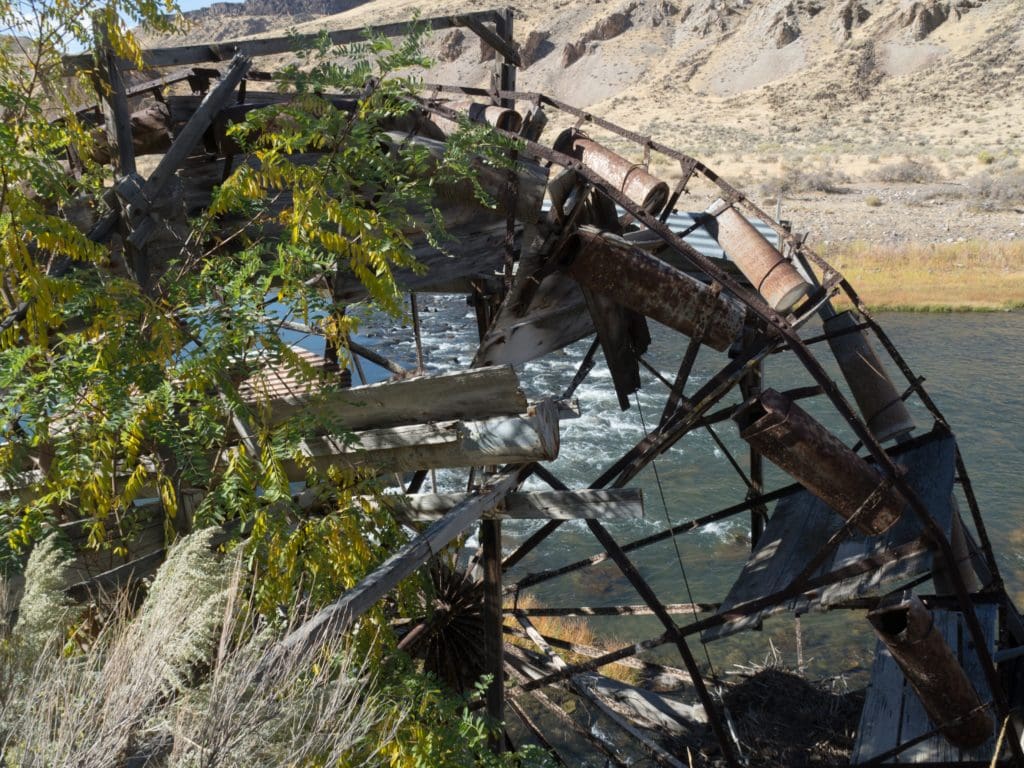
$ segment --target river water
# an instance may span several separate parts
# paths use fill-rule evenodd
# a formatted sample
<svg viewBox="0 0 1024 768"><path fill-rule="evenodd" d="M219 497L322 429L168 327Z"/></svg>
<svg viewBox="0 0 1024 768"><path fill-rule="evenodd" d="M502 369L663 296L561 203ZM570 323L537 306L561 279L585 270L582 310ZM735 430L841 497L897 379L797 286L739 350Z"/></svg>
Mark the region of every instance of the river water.
<svg viewBox="0 0 1024 768"><path fill-rule="evenodd" d="M1024 437L1024 313L980 313L976 314L882 314L879 321L938 404L956 433L1010 592L1024 599ZM724 453L706 431L690 433L635 481L645 492L645 519L607 525L622 544L744 500L745 490ZM602 470L634 444L660 416L667 388L645 371L643 388L629 410L620 412L607 368L599 353L596 366L577 392L583 416L562 422L561 456L550 467L571 488L585 488ZM632 553L633 561L664 603L721 602L749 554L749 516L745 514ZM844 674L854 683L864 679L875 645L862 613L838 612L803 616L800 628L805 665L813 675ZM421 297L426 368L434 373L467 368L475 347L475 320L463 297ZM540 584L531 593L541 604L562 606L639 604L641 600L611 562L607 562ZM796 631L790 616L784 615L766 621L762 631L714 641L696 655L720 673L740 664L762 663L771 654L792 667L796 665ZM602 551L582 521L563 524L546 542L507 575L507 582ZM563 392L589 344L588 339L519 370L524 389L532 399ZM361 339L405 365L414 365L415 353L409 327L377 318L367 324ZM663 630L653 617L615 617L590 619L601 644L609 647L659 635ZM670 379L680 359L687 339L652 324L653 344L646 357ZM810 378L789 355L777 355L767 362L766 385L782 389L811 383ZM692 391L723 366L726 357L705 349L698 358L688 391ZM504 525L504 546L509 552L542 522L516 521ZM724 446L742 462L746 449L730 421L716 427ZM842 437L850 436L826 408L807 408ZM790 482L782 473L766 466L767 489ZM910 403L920 429L928 430L932 422L920 404ZM454 489L462 475L439 473L438 486ZM663 647L652 655L678 666L674 649ZM369 366L366 377L372 381L383 374ZM818 345L818 354L828 359L828 346Z"/></svg>

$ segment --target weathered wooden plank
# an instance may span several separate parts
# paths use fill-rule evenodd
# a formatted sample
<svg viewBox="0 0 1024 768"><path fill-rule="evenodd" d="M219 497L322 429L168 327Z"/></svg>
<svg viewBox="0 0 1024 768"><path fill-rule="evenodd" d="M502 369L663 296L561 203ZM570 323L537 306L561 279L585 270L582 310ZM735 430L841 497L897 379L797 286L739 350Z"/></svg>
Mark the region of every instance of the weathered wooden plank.
<svg viewBox="0 0 1024 768"><path fill-rule="evenodd" d="M356 432L349 444L331 437L308 438L298 447L319 471L325 471L329 466L356 467L370 467L381 472L400 472L415 469L480 466L524 463L557 458L559 446L558 407L551 401L543 401L525 415L476 421L448 421L435 424L413 425ZM304 479L305 472L292 461L285 468L292 480Z"/></svg>
<svg viewBox="0 0 1024 768"><path fill-rule="evenodd" d="M570 676L568 683L571 689L594 705L602 713L620 728L627 733L660 764L675 768L684 768L684 764L677 760L659 745L649 736L641 731L607 704L590 686L588 677L580 674ZM552 670L563 671L567 669L566 663L551 648L527 617L518 614L517 619L529 637L546 657L547 665Z"/></svg>
<svg viewBox="0 0 1024 768"><path fill-rule="evenodd" d="M484 519L557 519L564 520L592 518L610 520L642 518L644 513L642 490L636 488L606 490L518 492L509 494L503 503L484 515ZM419 494L384 496L379 499L396 517L409 522L429 522L438 519L467 498L467 493L447 494Z"/></svg>
<svg viewBox="0 0 1024 768"><path fill-rule="evenodd" d="M697 732L703 731L707 723L707 717L701 705L691 705L593 673L579 675L592 691L606 701L609 705L634 722L646 728L673 735L694 738Z"/></svg>
<svg viewBox="0 0 1024 768"><path fill-rule="evenodd" d="M174 47L150 48L142 51L143 63L149 67L163 67L226 61L237 55L255 57L289 53L318 47L323 36L320 32L300 35L255 39L232 40L213 43ZM342 30L325 33L332 46L365 41L367 34L394 37L406 36L414 29L423 28L437 30L460 26L470 26L476 34L485 35L487 42L498 51L518 62L518 53L497 35L481 24L496 22L496 11L486 11L457 15L433 17L419 20L378 25L369 28ZM89 67L93 61L90 53L62 57L65 71L71 73Z"/></svg>
<svg viewBox="0 0 1024 768"><path fill-rule="evenodd" d="M321 610L285 637L280 649L289 654L303 654L312 650L327 636L341 634L348 630L357 619L403 580L424 564L432 556L441 551L487 510L492 508L520 483L523 470L520 469L497 477L473 496L454 508L399 550L338 600Z"/></svg>
<svg viewBox="0 0 1024 768"><path fill-rule="evenodd" d="M860 755L880 755L895 747L899 742L902 717L903 692L906 685L905 680L887 648L878 642L874 662L851 759L851 765L867 760Z"/></svg>
<svg viewBox="0 0 1024 768"><path fill-rule="evenodd" d="M731 616L724 624L707 630L702 636L707 640L759 625L766 616L784 610L808 610L822 608L852 598L875 593L883 587L927 572L932 566L932 553L921 534L920 524L915 515L905 513L885 534L867 537L858 533L845 540L812 577L819 585L802 596L779 599L777 604L744 615L744 604L783 592L810 562L821 546L843 526L843 519L810 493L802 490L780 501L757 546L717 613ZM949 535L952 522L950 501L955 463L955 439L950 436L934 433L896 447L891 452L895 461L906 470L908 482L941 528ZM845 575L865 564L870 566L852 576Z"/></svg>
<svg viewBox="0 0 1024 768"><path fill-rule="evenodd" d="M315 383L290 382L285 392L271 374L258 374L247 381L239 393L247 400L266 399L267 423L272 426L278 425L298 414L311 411L332 422L353 430L380 428L457 419L477 420L500 415L513 415L525 412L529 407L512 366L497 366L437 375L424 375L348 389L323 392L314 391Z"/></svg>

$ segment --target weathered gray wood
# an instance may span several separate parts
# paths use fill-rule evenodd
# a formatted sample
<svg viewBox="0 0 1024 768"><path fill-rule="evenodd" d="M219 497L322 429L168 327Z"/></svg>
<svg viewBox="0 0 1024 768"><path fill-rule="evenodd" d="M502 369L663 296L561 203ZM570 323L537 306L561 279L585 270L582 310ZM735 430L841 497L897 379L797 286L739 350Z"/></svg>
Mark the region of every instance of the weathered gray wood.
<svg viewBox="0 0 1024 768"><path fill-rule="evenodd" d="M558 407L550 401L543 401L526 415L469 422L455 421L355 432L353 443L347 444L331 437L309 438L300 444L299 448L320 472L330 467L369 467L381 472L399 472L416 469L480 466L550 460L558 456ZM303 479L306 473L290 461L285 469L293 480Z"/></svg>
<svg viewBox="0 0 1024 768"><path fill-rule="evenodd" d="M353 430L388 427L456 419L477 420L500 415L513 415L525 412L529 406L520 388L518 378L511 366L499 366L435 375L424 375L348 389L325 392L314 392L314 381L307 385L305 391L281 392L277 381L270 376L258 374L249 380L241 396L248 400L270 398L265 402L267 424L278 425L303 412L322 414L323 418ZM294 390L302 386L293 382Z"/></svg>
<svg viewBox="0 0 1024 768"><path fill-rule="evenodd" d="M707 640L759 625L766 616L785 610L801 612L823 608L853 598L877 593L881 588L928 572L932 565L932 553L922 535L920 525L915 515L904 515L884 534L877 536L853 535L841 544L812 577L817 586L800 597L780 597L776 604L744 615L744 604L783 592L810 562L822 544L843 526L843 519L810 493L802 491L780 500L759 542L718 611L719 615L731 617L723 624L705 631L703 637ZM908 481L940 527L949 535L952 516L950 504L955 460L955 442L952 437L933 434L898 447L891 452L898 464L906 469Z"/></svg>
<svg viewBox="0 0 1024 768"><path fill-rule="evenodd" d="M318 32L299 35L257 39L223 41L214 43L175 47L152 48L141 51L143 62L149 67L163 67L226 61L237 55L254 57L290 53L300 50L316 48L323 36ZM364 41L367 33L389 37L407 36L415 27L436 30L460 26L469 26L499 52L518 61L518 53L492 31L482 26L483 23L494 23L497 19L495 10L457 15L433 17L414 21L379 25L367 28L335 31L327 33L328 41L335 46ZM91 54L64 56L63 63L66 72L71 73L90 66Z"/></svg>
<svg viewBox="0 0 1024 768"><path fill-rule="evenodd" d="M494 322L482 342L473 362L474 365L521 364L562 348L595 332L593 321L587 309L582 292L577 284L559 272L544 278L524 311L518 314L507 300L502 306Z"/></svg>
<svg viewBox="0 0 1024 768"><path fill-rule="evenodd" d="M565 520L589 518L611 520L642 518L644 513L642 491L637 488L603 490L519 492L509 494L502 504L485 514L485 519L556 519ZM379 499L399 519L410 522L429 522L438 519L467 498L467 493L447 494L420 494L384 496Z"/></svg>
<svg viewBox="0 0 1024 768"><path fill-rule="evenodd" d="M492 478L490 483L402 547L356 586L287 635L281 643L281 650L290 654L303 654L312 650L327 636L344 633L357 619L400 582L424 564L432 556L440 552L487 510L492 508L519 484L523 469Z"/></svg>
<svg viewBox="0 0 1024 768"><path fill-rule="evenodd" d="M676 736L694 737L698 731L702 731L707 723L707 717L701 705L691 705L593 673L587 673L579 676L592 691L624 716L646 728Z"/></svg>
<svg viewBox="0 0 1024 768"><path fill-rule="evenodd" d="M105 131L111 157L116 158L116 170L118 177L135 173L136 168L130 117L125 84L119 63L110 47L108 30L104 22L97 22L96 27L97 38L102 46L98 58L99 68L97 85L101 111L104 116Z"/></svg>
<svg viewBox="0 0 1024 768"><path fill-rule="evenodd" d="M527 616L610 616L627 615L631 616L646 615L655 615L650 606L643 604L638 605L598 606L560 607L511 608L506 609L506 613L513 613L520 612ZM685 615L692 616L697 613L717 610L719 604L711 603L681 603L664 605L665 612L671 615ZM513 497L519 494L510 494L509 501Z"/></svg>
<svg viewBox="0 0 1024 768"><path fill-rule="evenodd" d="M857 734L851 755L851 765L863 764L899 745L933 730L935 726L928 718L923 706L884 644L879 642ZM933 609L935 628L955 651L966 673L983 701L990 700L991 694L961 612ZM962 750L954 747L939 734L908 748L886 763L967 762L986 764L991 760L995 740L994 736L983 745L972 750ZM995 603L977 603L975 609L990 651L995 647L998 612Z"/></svg>
<svg viewBox="0 0 1024 768"><path fill-rule="evenodd" d="M586 699L620 728L626 732L660 764L675 768L683 768L683 764L677 760L646 734L642 732L610 706L597 692L592 689L590 675L578 674L570 677L568 683L571 689ZM522 615L516 615L517 620L530 638L545 656L548 666L553 670L561 671L566 669L568 665L553 650L529 619Z"/></svg>
<svg viewBox="0 0 1024 768"><path fill-rule="evenodd" d="M243 56L235 57L222 80L210 91L186 125L176 136L171 146L140 190L141 204L137 201L138 196L132 194L130 187L115 186L115 190L130 203L129 214L144 215L152 204L159 199L179 167L191 153L203 134L208 129L217 113L227 102L250 66L250 59ZM138 226L130 239L135 246L142 246L152 232L152 223L150 219L142 219L151 226Z"/></svg>

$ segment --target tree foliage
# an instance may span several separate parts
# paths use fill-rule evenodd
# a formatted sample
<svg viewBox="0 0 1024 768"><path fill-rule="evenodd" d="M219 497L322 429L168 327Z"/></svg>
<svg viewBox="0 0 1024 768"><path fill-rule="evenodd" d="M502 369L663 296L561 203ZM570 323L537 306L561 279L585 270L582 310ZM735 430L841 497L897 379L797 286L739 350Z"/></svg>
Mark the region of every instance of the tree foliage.
<svg viewBox="0 0 1024 768"><path fill-rule="evenodd" d="M99 28L116 55L139 62L139 49L126 25L138 22L163 30L175 25L174 7L147 0L0 0L0 101L0 429L0 574L18 571L30 546L61 522L84 521L94 547L110 546L131 533L134 512L143 500L158 500L167 516L167 539L176 537L188 500L195 526L219 525L241 542L253 607L268 627L329 601L354 584L408 536L381 507L362 500L377 491L372 473L332 469L319 474L300 450L302 437L316 431L345 437L345 424L311 412L274 426L263 403L242 396L242 384L266 365L281 366L297 381L332 387L282 340L282 327L294 321L317 327L342 354L358 319L331 300L331 285L341 275L353 275L365 285L375 309L403 312L393 269L419 269L412 253L414 231L443 249L446 235L434 201L441 184L470 183L484 205L492 204L469 173L477 162L500 164L513 145L483 128L465 125L441 156L386 130L415 107L408 97L417 83L400 72L422 63L419 32L397 44L378 38L337 50L324 42L278 76L278 87L291 97L278 107L254 111L230 132L248 156L218 189L212 204L144 287L135 282L119 238L95 243L86 233L106 211L101 196L112 180L110 169L91 160L97 134L75 111L95 100L89 75L73 80L64 74L60 55L70 47L92 47ZM488 725L394 654L385 605L360 621L353 648L380 672L382 688L394 699L376 758L390 766L511 764L525 755L496 758L486 748ZM286 470L299 465L318 514L299 507ZM427 585L405 584L395 599L401 604ZM68 157L81 160L81 173L70 173Z"/></svg>

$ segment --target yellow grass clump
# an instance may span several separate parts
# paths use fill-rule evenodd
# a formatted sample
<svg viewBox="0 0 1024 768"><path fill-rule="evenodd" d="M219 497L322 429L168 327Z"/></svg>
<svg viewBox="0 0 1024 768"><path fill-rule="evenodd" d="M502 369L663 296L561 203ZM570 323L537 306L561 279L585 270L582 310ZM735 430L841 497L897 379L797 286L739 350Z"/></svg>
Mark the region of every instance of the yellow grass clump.
<svg viewBox="0 0 1024 768"><path fill-rule="evenodd" d="M597 649L604 653L615 649L599 641L590 623L581 617L556 617L536 616L529 620L542 636L568 642L578 647L587 647ZM623 664L616 663L601 667L600 673L606 676L630 684L636 684L639 678L638 669ZM543 606L533 595L521 595L514 603L507 601L504 608L530 609ZM554 646L553 650L565 661L570 664L582 663L591 659L589 655L580 654ZM539 650L529 638L514 636L509 636L509 641L525 649L535 652ZM505 624L517 630L522 630L521 626L514 616L505 616Z"/></svg>
<svg viewBox="0 0 1024 768"><path fill-rule="evenodd" d="M902 311L992 311L1024 308L1024 241L966 241L953 243L893 245L880 245L863 242L831 245L823 255L828 261L840 270L871 309ZM838 305L848 304L844 294L840 294Z"/></svg>

